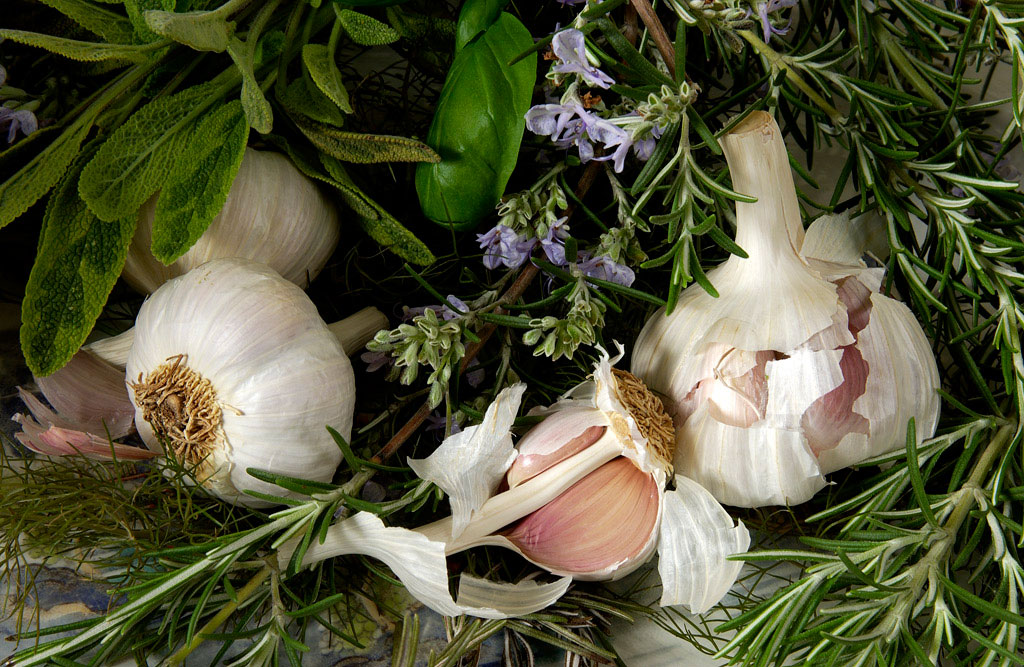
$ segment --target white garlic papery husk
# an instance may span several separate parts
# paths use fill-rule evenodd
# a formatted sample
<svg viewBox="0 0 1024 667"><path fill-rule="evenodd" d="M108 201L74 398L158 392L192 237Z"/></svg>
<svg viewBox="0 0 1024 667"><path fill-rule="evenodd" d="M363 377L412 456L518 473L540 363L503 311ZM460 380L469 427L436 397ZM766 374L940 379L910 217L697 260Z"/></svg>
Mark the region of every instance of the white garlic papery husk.
<svg viewBox="0 0 1024 667"><path fill-rule="evenodd" d="M228 502L253 507L270 506L268 502L245 494L245 490L283 496L283 489L248 475L247 468L325 482L331 479L343 455L325 427L332 426L347 439L350 435L354 405L354 374L341 343L318 315L316 308L301 289L262 264L235 258L214 260L164 284L145 301L136 319L135 338L126 366L126 378L136 413L136 427L149 448L162 452L161 439L181 462L196 467L196 479L208 490Z"/></svg>
<svg viewBox="0 0 1024 667"><path fill-rule="evenodd" d="M676 425L675 469L703 485L724 504L748 507L803 503L825 485L824 475L905 445L907 422L914 417L918 439L930 437L936 428L939 410L937 365L929 343L913 314L905 305L879 293L883 269L868 267L862 259L861 229L842 216L823 216L803 231L791 170L777 124L768 113L754 111L721 140L736 191L757 197L757 203L736 202L736 240L749 257L733 256L707 275L721 296L713 298L697 285L685 289L670 316L661 310L648 321L634 347L632 371L663 397Z"/></svg>
<svg viewBox="0 0 1024 667"><path fill-rule="evenodd" d="M140 210L137 231L129 248L122 278L135 289L146 295L164 283L215 258L242 257L266 264L289 281L304 288L318 274L334 251L340 236L338 210L312 180L305 176L284 155L247 148L222 210L192 247L170 265L165 265L154 257L150 249L157 196L152 197Z"/></svg>
<svg viewBox="0 0 1024 667"><path fill-rule="evenodd" d="M501 416L492 418L491 409L481 425L448 438L430 458L408 462L418 475L439 485L451 497L453 516L417 530L432 540L445 542L447 554L482 545L502 546L513 550L550 573L579 580L615 580L637 569L657 551L663 586L662 605L683 604L698 614L715 605L734 583L742 563L725 560L728 555L747 551L750 536L742 524L736 525L722 507L698 484L679 476L672 479L675 489L667 489L672 472L673 427L659 400L636 377L613 368L607 354L603 354L591 379L568 393L552 407L533 412L547 417L525 435L514 450L507 427L515 416L522 390L507 390L494 401ZM509 490L494 494L503 479ZM489 498L481 499L480 489L491 489ZM512 459L510 465L488 464Z"/></svg>

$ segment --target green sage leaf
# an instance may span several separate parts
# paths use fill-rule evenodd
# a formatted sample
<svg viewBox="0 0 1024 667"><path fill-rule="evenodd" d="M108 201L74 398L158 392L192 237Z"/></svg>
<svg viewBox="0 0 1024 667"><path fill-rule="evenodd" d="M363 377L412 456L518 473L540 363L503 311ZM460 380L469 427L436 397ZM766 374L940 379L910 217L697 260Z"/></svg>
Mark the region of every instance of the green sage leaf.
<svg viewBox="0 0 1024 667"><path fill-rule="evenodd" d="M6 39L30 46L37 47L73 60L88 62L94 62L110 60L123 60L133 62L140 62L148 59L155 48L151 45L131 45L88 42L17 30L0 29L0 39Z"/></svg>
<svg viewBox="0 0 1024 667"><path fill-rule="evenodd" d="M327 46L319 44L305 44L302 49L302 58L312 80L320 90L329 98L343 111L347 113L352 113L352 109L347 91L343 85L341 72L339 71Z"/></svg>
<svg viewBox="0 0 1024 667"><path fill-rule="evenodd" d="M344 131L301 117L293 118L298 127L316 147L327 154L346 162L363 163L398 162L436 162L441 159L430 147L419 141L399 136L366 134Z"/></svg>
<svg viewBox="0 0 1024 667"><path fill-rule="evenodd" d="M29 368L38 376L48 375L61 368L82 345L99 315L124 265L128 246L134 233L136 216L130 215L112 222L104 222L94 215L77 194L82 167L95 151L90 150L65 174L47 205L36 260L30 274L22 307L21 345Z"/></svg>
<svg viewBox="0 0 1024 667"><path fill-rule="evenodd" d="M288 84L282 93L278 95L278 100L285 109L289 116L293 118L297 115L304 115L318 122L341 127L344 123L344 116L340 109L315 86L305 73L302 76Z"/></svg>
<svg viewBox="0 0 1024 667"><path fill-rule="evenodd" d="M273 120L272 110L255 78L254 69L254 53L247 43L242 42L236 38L230 38L227 50L242 77L241 100L246 117L251 127L262 134L267 134L272 130Z"/></svg>
<svg viewBox="0 0 1024 667"><path fill-rule="evenodd" d="M389 44L399 39L400 35L396 30L384 23L364 14L346 9L336 9L336 14L344 29L349 36L355 43L366 46L377 46Z"/></svg>
<svg viewBox="0 0 1024 667"><path fill-rule="evenodd" d="M147 10L156 10L173 11L176 4L174 0L123 0L126 12L130 21L134 28L136 41L146 43L158 40L162 38L147 25L144 15Z"/></svg>
<svg viewBox="0 0 1024 667"><path fill-rule="evenodd" d="M196 242L222 208L242 161L249 132L241 102L236 100L225 105L205 117L171 170L167 183L161 190L156 206L153 227L152 252L155 257L167 265L176 260Z"/></svg>
<svg viewBox="0 0 1024 667"><path fill-rule="evenodd" d="M510 67L507 63L534 44L529 32L512 14L503 13L496 22L464 47L457 55L445 81L426 141L443 158L439 164L419 165L416 172L416 187L423 213L434 221L465 230L492 212L502 194L516 163L525 126L524 115L529 107L535 80L537 57L534 53Z"/></svg>
<svg viewBox="0 0 1024 667"><path fill-rule="evenodd" d="M208 83L189 88L174 95L154 100L137 111L119 128L111 134L82 172L79 186L82 197L93 211L103 220L112 221L137 212L140 206L158 189L163 186L196 123L195 116L210 104L209 96L213 89Z"/></svg>
<svg viewBox="0 0 1024 667"><path fill-rule="evenodd" d="M73 126L64 132L47 147L39 152L22 168L0 186L0 229L21 215L41 197L56 185L78 153L82 142L91 128L91 124L86 123L79 127Z"/></svg>
<svg viewBox="0 0 1024 667"><path fill-rule="evenodd" d="M57 10L87 30L97 35L108 42L124 44L130 43L134 34L133 26L124 16L94 5L84 0L41 0L42 3Z"/></svg>
<svg viewBox="0 0 1024 667"><path fill-rule="evenodd" d="M155 33L199 51L222 52L226 50L234 31L234 23L227 21L215 12L199 12L177 13L158 10L148 10L143 14L146 25Z"/></svg>

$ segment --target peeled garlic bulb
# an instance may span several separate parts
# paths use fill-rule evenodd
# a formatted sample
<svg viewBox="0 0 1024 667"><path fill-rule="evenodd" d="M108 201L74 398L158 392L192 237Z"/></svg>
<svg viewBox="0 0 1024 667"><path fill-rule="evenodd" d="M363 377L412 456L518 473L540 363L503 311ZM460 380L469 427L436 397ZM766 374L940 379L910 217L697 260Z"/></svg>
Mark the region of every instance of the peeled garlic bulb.
<svg viewBox="0 0 1024 667"><path fill-rule="evenodd" d="M231 257L242 257L266 264L289 281L303 288L319 273L337 245L340 233L337 209L310 179L305 176L283 155L247 148L240 167L223 208L200 238L184 255L168 266L156 259L151 252L152 230L157 197L152 197L140 210L137 231L129 249L122 277L136 290L149 294L165 282L213 259Z"/></svg>
<svg viewBox="0 0 1024 667"><path fill-rule="evenodd" d="M243 494L245 490L281 495L281 488L252 478L245 470L250 467L290 476L329 482L343 456L324 426L332 426L346 438L350 435L354 403L354 375L346 352L302 290L262 264L236 258L211 261L163 285L145 301L137 317L133 344L127 361L126 375L138 430L149 449L162 452L161 439L184 464L197 466L196 477L209 491L230 502L248 506L266 506L270 504Z"/></svg>
<svg viewBox="0 0 1024 667"><path fill-rule="evenodd" d="M825 474L903 446L908 420L914 417L918 438L930 437L936 428L939 410L937 365L926 337L911 311L903 304L879 293L882 269L867 268L856 235L864 232L843 216L824 216L803 231L792 175L778 126L769 114L756 110L721 140L736 191L756 196L757 203L737 202L737 242L750 257L734 256L707 274L721 296L713 298L697 285L685 290L671 316L659 311L647 322L634 347L632 371L663 396L677 426L675 469L706 487L722 503L747 507L804 502L825 485Z"/></svg>

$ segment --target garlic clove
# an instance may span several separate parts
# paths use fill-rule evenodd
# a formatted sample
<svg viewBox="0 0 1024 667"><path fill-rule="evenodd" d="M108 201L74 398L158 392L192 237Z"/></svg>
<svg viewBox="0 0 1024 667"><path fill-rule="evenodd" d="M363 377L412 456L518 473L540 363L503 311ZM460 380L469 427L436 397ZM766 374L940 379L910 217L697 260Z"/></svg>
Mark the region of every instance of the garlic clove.
<svg viewBox="0 0 1024 667"><path fill-rule="evenodd" d="M604 435L609 423L602 411L585 407L570 407L551 414L525 434L518 444L513 463L507 472L506 478L509 488L514 488L543 471L592 445Z"/></svg>
<svg viewBox="0 0 1024 667"><path fill-rule="evenodd" d="M332 425L346 438L350 435L354 402L354 373L340 343L319 317L315 307L302 290L263 265L237 258L212 261L162 286L142 305L136 323L135 341L125 369L139 432L149 448L160 451L163 437L182 461L195 466L198 478L211 491L232 503L263 507L270 504L244 494L245 490L281 495L282 489L247 475L248 467L319 481L330 481L342 455L324 425Z"/></svg>
<svg viewBox="0 0 1024 667"><path fill-rule="evenodd" d="M769 427L762 423L747 427L726 424L712 418L706 404L699 407L677 431L676 469L706 488L720 503L741 507L758 507L766 505L791 505L807 501L825 485L818 463L804 436L798 431Z"/></svg>
<svg viewBox="0 0 1024 667"><path fill-rule="evenodd" d="M666 495L659 540L659 571L663 589L660 605L665 606L683 604L695 614L705 613L726 594L738 577L743 562L726 560L726 556L746 552L750 543L749 533L741 521L734 524L732 518L705 488L685 476L675 475L675 490Z"/></svg>
<svg viewBox="0 0 1024 667"><path fill-rule="evenodd" d="M472 516L497 489L506 471L516 457L510 432L526 385L519 383L501 391L488 408L481 424L470 427L447 438L435 452L425 459L408 459L408 465L422 479L435 483L448 495L452 508L452 538L458 537L468 524Z"/></svg>
<svg viewBox="0 0 1024 667"><path fill-rule="evenodd" d="M647 560L655 548L660 510L660 489L653 476L638 469L630 460L620 457L593 471L556 498L503 532L503 536L527 559L558 575L568 575L581 580L604 580L621 577L637 568Z"/></svg>
<svg viewBox="0 0 1024 667"><path fill-rule="evenodd" d="M52 424L45 428L34 419L20 414L16 414L11 418L20 425L22 430L14 436L24 446L34 452L48 456L58 456L79 455L98 460L112 460L116 458L122 460L147 460L158 455L146 449L117 443L112 443L104 437L83 431L59 427Z"/></svg>
<svg viewBox="0 0 1024 667"><path fill-rule="evenodd" d="M38 409L41 404L36 401L30 404L24 392L23 397L36 419L64 428L101 434L109 434L111 438L119 438L133 431L134 410L124 386L123 372L85 349L74 355L67 365L47 377L34 377L38 387L56 412Z"/></svg>
<svg viewBox="0 0 1024 667"><path fill-rule="evenodd" d="M138 291L148 294L170 279L184 274L210 260L231 257L242 257L266 264L292 283L305 287L320 271L331 255L340 237L337 209L312 180L305 176L284 155L247 148L223 208L205 232L187 252L167 267L157 260L150 250L157 196L152 197L140 210L136 234L129 249L122 277Z"/></svg>

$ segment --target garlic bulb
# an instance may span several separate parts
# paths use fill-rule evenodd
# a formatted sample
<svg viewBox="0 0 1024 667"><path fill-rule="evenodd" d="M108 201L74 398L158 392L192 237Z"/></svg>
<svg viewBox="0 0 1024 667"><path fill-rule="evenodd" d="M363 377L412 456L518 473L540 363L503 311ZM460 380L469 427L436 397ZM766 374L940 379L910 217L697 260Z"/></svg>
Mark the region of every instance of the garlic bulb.
<svg viewBox="0 0 1024 667"><path fill-rule="evenodd" d="M247 490L281 495L280 488L247 475L248 467L319 481L330 481L343 455L324 426L330 425L347 438L351 430L354 401L354 375L344 349L302 290L262 264L236 258L211 261L165 284L146 300L138 315L125 373L139 433L149 448L159 452L163 441L186 464L196 466L196 477L209 491L230 502L248 506L266 506L270 504L242 493Z"/></svg>
<svg viewBox="0 0 1024 667"><path fill-rule="evenodd" d="M908 419L914 418L919 439L934 434L939 412L937 365L922 329L907 306L879 293L883 269L868 268L861 258L862 250L853 234L855 226L842 216L822 216L804 234L790 167L778 127L769 114L756 110L721 140L736 190L757 197L757 203L736 203L737 242L750 257L734 256L707 274L721 296L713 298L697 285L685 290L671 316L659 311L649 320L636 342L631 370L664 397L677 426L675 468L707 488L722 503L751 507L804 502L826 484L823 475L904 445Z"/></svg>
<svg viewBox="0 0 1024 667"><path fill-rule="evenodd" d="M337 209L312 180L306 177L284 155L247 148L223 208L197 242L178 259L168 266L156 259L150 249L157 196L152 197L140 210L136 234L129 249L122 277L136 290L148 294L171 278L181 275L212 259L231 257L242 257L266 264L291 282L304 287L319 273L337 245L340 233Z"/></svg>

